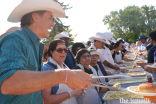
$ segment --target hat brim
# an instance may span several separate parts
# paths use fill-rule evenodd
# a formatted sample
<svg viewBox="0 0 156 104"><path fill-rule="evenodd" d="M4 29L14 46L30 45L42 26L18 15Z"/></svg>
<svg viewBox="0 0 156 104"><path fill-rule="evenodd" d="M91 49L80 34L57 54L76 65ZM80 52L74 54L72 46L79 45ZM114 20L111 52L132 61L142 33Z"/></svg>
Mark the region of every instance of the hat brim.
<svg viewBox="0 0 156 104"><path fill-rule="evenodd" d="M58 35L53 38L56 39L60 39L64 37L71 39L74 37L68 37L61 34Z"/></svg>
<svg viewBox="0 0 156 104"><path fill-rule="evenodd" d="M51 11L54 18L55 17L65 17L65 13L62 7L57 3L52 0L26 0L24 1L20 4L12 11L7 20L10 22L20 22L22 18L24 15L34 11L44 10Z"/></svg>
<svg viewBox="0 0 156 104"><path fill-rule="evenodd" d="M118 42L116 41L113 37L111 41L114 43Z"/></svg>
<svg viewBox="0 0 156 104"><path fill-rule="evenodd" d="M143 38L138 39L140 40L141 39L146 39L150 37L145 37Z"/></svg>
<svg viewBox="0 0 156 104"><path fill-rule="evenodd" d="M95 51L94 52L90 52L91 55L95 55L93 54L99 55L99 59L100 57L101 56L99 52Z"/></svg>
<svg viewBox="0 0 156 104"><path fill-rule="evenodd" d="M105 43L110 45L110 43L107 39L103 39L95 37L90 37L90 39L97 40Z"/></svg>

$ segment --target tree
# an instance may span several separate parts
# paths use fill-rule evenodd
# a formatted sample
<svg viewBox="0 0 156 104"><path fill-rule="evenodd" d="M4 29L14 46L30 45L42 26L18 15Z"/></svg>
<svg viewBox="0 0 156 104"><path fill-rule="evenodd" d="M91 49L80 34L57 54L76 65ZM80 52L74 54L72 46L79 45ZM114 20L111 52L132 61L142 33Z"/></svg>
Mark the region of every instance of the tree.
<svg viewBox="0 0 156 104"><path fill-rule="evenodd" d="M147 6L145 5L140 8L137 6L129 6L127 7L123 10L120 9L118 13L118 11L113 11L109 14L111 15L106 15L103 20L105 26L107 24L109 25L108 29L110 29L113 34L114 32L114 38L118 38L120 37L127 41L130 41L135 42L137 38L138 38L140 34L143 34L148 35L150 31L154 30L156 23L155 19L154 18L155 14L151 14L156 12L154 6Z"/></svg>
<svg viewBox="0 0 156 104"><path fill-rule="evenodd" d="M72 37L70 40L68 47L69 46L74 44L74 39L77 35L78 34L74 35L70 34L70 32L73 30L68 28L64 30L64 32L68 32L69 34L69 37ZM49 43L53 40L54 40L55 35L56 36L56 34L51 36L47 39L45 39L44 38L43 43Z"/></svg>
<svg viewBox="0 0 156 104"><path fill-rule="evenodd" d="M70 37L74 37L70 40L69 46L70 45L74 44L73 40L74 42L74 38L76 35L73 36L73 35L69 33L73 30L68 28L71 26L65 26L63 22L62 23L61 19L57 18L53 18L53 20L55 25L56 26L52 28L50 34L49 33L49 38L48 39L44 39L43 42L44 43L48 43L52 41L54 39L55 35L60 33L64 31L68 32ZM67 10L72 8L73 7L69 7L69 4L67 5L64 4L64 2L59 2L59 0L53 0L56 2L60 4L64 10ZM65 18L68 18L68 16L65 16Z"/></svg>

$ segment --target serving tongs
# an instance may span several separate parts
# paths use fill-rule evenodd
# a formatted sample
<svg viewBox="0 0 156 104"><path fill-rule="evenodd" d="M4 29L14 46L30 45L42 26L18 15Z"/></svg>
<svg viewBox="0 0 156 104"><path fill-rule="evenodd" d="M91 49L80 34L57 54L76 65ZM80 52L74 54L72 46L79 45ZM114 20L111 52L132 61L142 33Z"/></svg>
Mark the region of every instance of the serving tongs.
<svg viewBox="0 0 156 104"><path fill-rule="evenodd" d="M132 78L130 76L122 75L112 75L110 76L93 76L91 79L90 77L90 81L92 79L99 79L112 78Z"/></svg>
<svg viewBox="0 0 156 104"><path fill-rule="evenodd" d="M119 91L120 89L115 87L111 87L107 85L101 83L99 84L95 84L91 83L91 86L99 87L108 88L112 90Z"/></svg>

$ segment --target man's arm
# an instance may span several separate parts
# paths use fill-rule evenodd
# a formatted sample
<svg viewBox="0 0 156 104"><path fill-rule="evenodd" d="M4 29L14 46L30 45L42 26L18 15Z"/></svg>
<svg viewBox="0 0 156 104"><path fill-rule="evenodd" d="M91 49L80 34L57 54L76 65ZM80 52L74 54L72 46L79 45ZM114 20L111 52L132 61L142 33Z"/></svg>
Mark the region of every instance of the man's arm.
<svg viewBox="0 0 156 104"><path fill-rule="evenodd" d="M1 91L3 94L20 95L33 93L44 89L49 88L60 83L65 83L66 74L64 69L57 69L59 70L52 71L38 72L32 71L20 70L16 72L2 83L1 86ZM67 82L66 84L71 88L76 90L85 88L90 87L90 83L88 79L88 78L92 77L90 75L85 73L84 71L80 70L68 70L68 75Z"/></svg>
<svg viewBox="0 0 156 104"><path fill-rule="evenodd" d="M120 67L118 67L112 64L105 60L103 63L104 65L108 67L116 70L120 70Z"/></svg>

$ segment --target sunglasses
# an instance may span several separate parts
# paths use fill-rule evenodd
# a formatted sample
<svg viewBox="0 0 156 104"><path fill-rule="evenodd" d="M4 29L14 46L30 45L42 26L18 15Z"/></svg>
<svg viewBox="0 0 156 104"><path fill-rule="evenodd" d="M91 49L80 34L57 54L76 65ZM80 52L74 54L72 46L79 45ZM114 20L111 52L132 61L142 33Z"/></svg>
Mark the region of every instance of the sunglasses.
<svg viewBox="0 0 156 104"><path fill-rule="evenodd" d="M59 53L62 53L64 51L66 54L69 50L67 48L63 49L62 48L59 48L55 50Z"/></svg>
<svg viewBox="0 0 156 104"><path fill-rule="evenodd" d="M92 56L88 55L84 56L86 55L84 55L80 57L83 59L90 58Z"/></svg>

